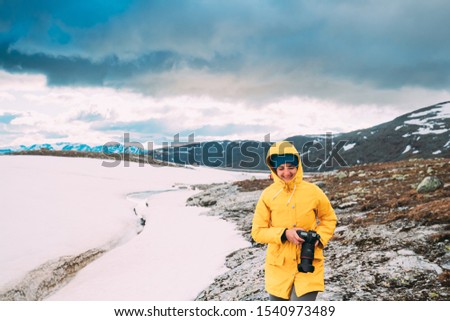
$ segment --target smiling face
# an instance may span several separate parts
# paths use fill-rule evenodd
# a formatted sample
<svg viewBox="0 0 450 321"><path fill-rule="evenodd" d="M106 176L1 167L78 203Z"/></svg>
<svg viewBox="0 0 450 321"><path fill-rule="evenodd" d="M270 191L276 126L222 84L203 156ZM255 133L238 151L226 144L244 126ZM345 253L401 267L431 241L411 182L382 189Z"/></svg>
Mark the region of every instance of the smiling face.
<svg viewBox="0 0 450 321"><path fill-rule="evenodd" d="M297 172L298 168L293 165L289 163L288 163L278 166L276 170L277 176L285 182L288 182L292 180L295 176Z"/></svg>

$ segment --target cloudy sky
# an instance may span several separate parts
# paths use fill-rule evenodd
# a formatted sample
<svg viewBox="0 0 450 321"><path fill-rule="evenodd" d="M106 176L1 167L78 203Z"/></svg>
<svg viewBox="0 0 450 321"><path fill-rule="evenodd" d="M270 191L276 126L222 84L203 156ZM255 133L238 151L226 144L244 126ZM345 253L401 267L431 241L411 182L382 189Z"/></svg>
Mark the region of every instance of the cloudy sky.
<svg viewBox="0 0 450 321"><path fill-rule="evenodd" d="M132 140L162 142L179 133L183 138L194 132L195 140L220 139L263 139L269 132L273 141L297 134L338 133L372 126L413 110L450 99L450 2L446 0L293 1L259 0L196 1L186 0L88 0L38 0L0 0L0 147L22 144L68 142L100 144L110 141L123 141L123 133L130 133Z"/></svg>

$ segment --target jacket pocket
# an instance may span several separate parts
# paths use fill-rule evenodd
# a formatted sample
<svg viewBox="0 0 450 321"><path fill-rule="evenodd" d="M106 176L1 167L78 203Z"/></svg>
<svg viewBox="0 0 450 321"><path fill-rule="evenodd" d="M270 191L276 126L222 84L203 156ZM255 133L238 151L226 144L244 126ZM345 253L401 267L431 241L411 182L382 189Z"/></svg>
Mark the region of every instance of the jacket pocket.
<svg viewBox="0 0 450 321"><path fill-rule="evenodd" d="M283 265L284 261L284 256L282 252L282 246L275 244L269 244L267 251L266 262L268 264L272 265L279 266Z"/></svg>
<svg viewBox="0 0 450 321"><path fill-rule="evenodd" d="M276 256L268 256L266 260L268 264L276 266L282 266L284 263L284 256L280 255Z"/></svg>

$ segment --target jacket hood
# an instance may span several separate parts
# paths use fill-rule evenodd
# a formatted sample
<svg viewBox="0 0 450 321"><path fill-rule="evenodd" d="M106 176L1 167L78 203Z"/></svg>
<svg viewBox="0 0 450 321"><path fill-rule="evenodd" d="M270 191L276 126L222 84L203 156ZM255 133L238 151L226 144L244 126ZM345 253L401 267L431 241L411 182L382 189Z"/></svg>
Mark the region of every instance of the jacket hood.
<svg viewBox="0 0 450 321"><path fill-rule="evenodd" d="M303 176L303 172L300 155L297 150L291 142L285 141L281 141L276 143L275 143L270 147L266 157L266 164L270 169L272 173L272 176L275 182L289 185L302 182ZM270 157L274 155L283 155L285 154L293 154L298 160L298 169L296 174L294 178L288 183L286 183L281 179L277 176L275 169L271 167L270 161Z"/></svg>

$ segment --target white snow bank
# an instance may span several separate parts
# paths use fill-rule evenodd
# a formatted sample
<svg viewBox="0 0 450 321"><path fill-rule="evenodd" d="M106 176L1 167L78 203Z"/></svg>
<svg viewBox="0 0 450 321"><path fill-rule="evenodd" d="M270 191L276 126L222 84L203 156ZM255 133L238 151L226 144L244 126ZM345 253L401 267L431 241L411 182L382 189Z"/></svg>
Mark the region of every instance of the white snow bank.
<svg viewBox="0 0 450 321"><path fill-rule="evenodd" d="M185 200L194 193L190 191L175 191L149 197L149 213L145 229L141 234L122 246L109 252L92 263L79 273L71 283L49 298L50 300L192 300L203 289L213 281L215 277L226 270L223 264L225 256L234 250L251 245L238 236L233 225L216 217L200 216L199 212L205 212L205 208L185 207Z"/></svg>
<svg viewBox="0 0 450 321"><path fill-rule="evenodd" d="M136 242L143 233L136 238L136 233L140 228L138 218L132 209L137 205L127 199L127 194L134 192L171 189L174 183L188 184L220 182L247 178L250 174L204 168L190 169L167 167L138 166L135 162L128 167L121 166L113 168L101 167L102 160L94 159L66 158L35 156L1 156L0 161L2 176L0 183L2 197L0 219L0 290L8 285L21 279L27 272L48 261L66 255L75 255L92 248L121 244L130 239ZM170 233L173 225L178 225L171 216L185 213L192 216L198 214L198 210L183 207L187 195L180 192L171 192L167 194L160 194L162 200L166 197L167 208L160 202L159 212L164 213L164 217L153 216L149 206L147 214L148 225L155 227L157 221L160 229ZM177 253L182 253L192 246L192 241L177 235L166 239L158 238L158 244L146 244L148 252L159 248L165 252L171 242L177 241L177 251L173 253L173 262L178 268L181 263L176 259ZM216 260L216 256L220 256L223 262L224 251L236 245L236 242L226 249L219 250L216 242L204 242L207 247L209 259ZM124 259L121 265L110 266L100 273L107 273L114 271L115 275L128 275L127 267L134 268ZM214 229L219 239L231 236L226 228ZM125 244L122 251L136 251L138 258L145 249L133 249ZM150 262L146 259L139 263L148 266L158 265L164 262ZM191 228L184 220L179 222L186 230ZM200 283L210 280L212 274L204 276ZM174 269L165 264L166 272ZM66 293L64 299L71 299L71 295ZM151 229L146 227L144 230L147 235ZM242 240L234 233L235 240ZM203 226L206 231L207 222ZM192 278L203 276L196 275ZM208 222L212 224L212 218Z"/></svg>

